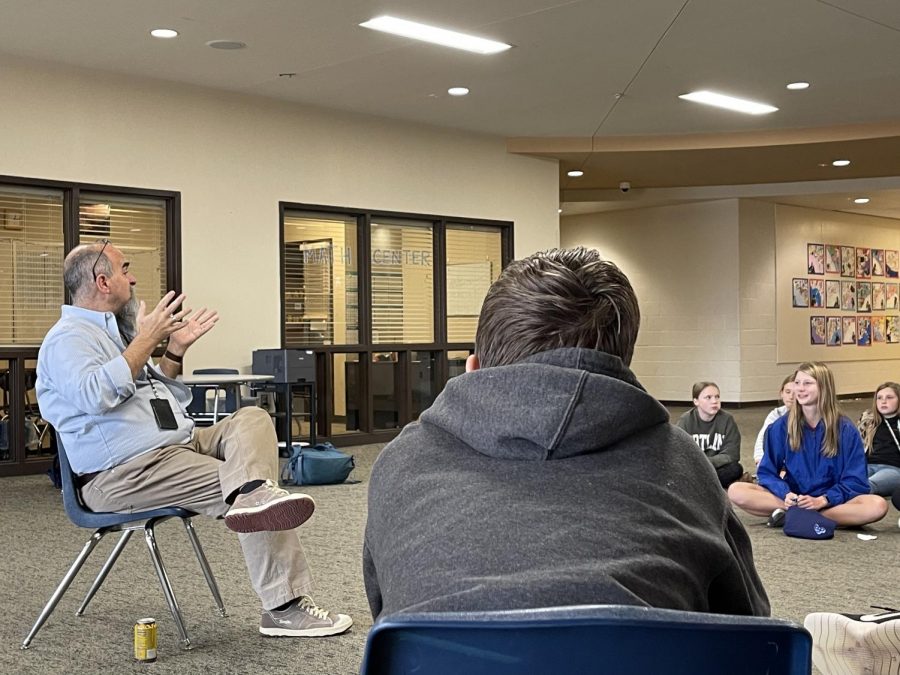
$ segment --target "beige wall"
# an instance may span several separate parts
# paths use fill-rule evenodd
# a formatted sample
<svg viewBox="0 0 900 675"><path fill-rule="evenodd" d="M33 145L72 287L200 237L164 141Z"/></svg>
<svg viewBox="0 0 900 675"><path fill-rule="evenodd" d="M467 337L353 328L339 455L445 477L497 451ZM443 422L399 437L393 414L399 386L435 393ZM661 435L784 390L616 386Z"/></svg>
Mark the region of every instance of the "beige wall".
<svg viewBox="0 0 900 675"><path fill-rule="evenodd" d="M425 127L164 83L62 68L4 57L0 61L0 87L8 104L0 107L0 174L172 190L182 192L183 284L193 303L218 307L223 317L214 339L203 340L189 356L188 368L213 365L247 366L253 347L273 347L279 344L278 201L288 201L515 221L516 256L559 244L557 163L507 154L504 139Z"/></svg>
<svg viewBox="0 0 900 675"><path fill-rule="evenodd" d="M740 400L740 359L738 286L738 204L737 199L703 203L568 217L561 220L561 245L566 246L584 245L596 248L606 257L617 263L630 278L640 301L642 321L632 367L638 378L653 395L664 400L688 400L692 383L698 380L717 381L725 400Z"/></svg>
<svg viewBox="0 0 900 675"><path fill-rule="evenodd" d="M643 321L632 368L651 393L664 400L687 400L693 380L710 379L719 382L725 400L748 402L775 399L782 380L801 359L816 358L831 363L839 394L869 392L884 379L896 379L900 345L882 345L882 349L809 347L808 309L790 313L790 278L776 280L776 267L790 264L802 250L799 266L803 266L806 242L886 247L900 235L900 223L886 219L783 206L752 200L723 201L562 218L560 239L563 246L585 245L594 247L621 266L631 279L641 303ZM829 357L832 350L862 351L861 360L843 361ZM798 346L780 361L778 351L779 340ZM787 319L779 315L776 323L776 304L787 297ZM893 348L899 350L896 358L873 358ZM786 269L782 276L806 276L803 268L794 273ZM776 258L776 235L782 249Z"/></svg>

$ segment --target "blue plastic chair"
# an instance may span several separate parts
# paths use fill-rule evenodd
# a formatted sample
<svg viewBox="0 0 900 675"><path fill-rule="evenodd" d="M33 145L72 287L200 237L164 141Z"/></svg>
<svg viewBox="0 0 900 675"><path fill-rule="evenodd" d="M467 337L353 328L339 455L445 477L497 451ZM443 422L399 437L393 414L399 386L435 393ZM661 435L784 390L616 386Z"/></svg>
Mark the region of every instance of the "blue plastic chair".
<svg viewBox="0 0 900 675"><path fill-rule="evenodd" d="M227 613L215 579L191 521L195 513L178 507L170 507L141 512L127 513L94 513L84 505L79 491L75 484L75 476L70 467L62 441L57 433L57 440L64 507L69 518L76 526L95 530L41 612L36 622L22 644L22 649L27 649L37 633L49 617L93 550L105 535L111 532L122 532L121 536L99 573L75 615L82 616L89 603L100 587L134 532L143 529L146 544L166 600L178 630L184 650L192 647L157 545L154 529L156 525L171 518L181 519L217 607L216 613L224 618Z"/></svg>
<svg viewBox="0 0 900 675"><path fill-rule="evenodd" d="M431 675L545 675L549 673L644 675L655 673L670 675L810 674L811 670L811 637L803 627L787 621L755 617L710 614L621 605L588 605L582 606L503 611L393 614L377 621L369 634L360 675L426 674Z"/></svg>

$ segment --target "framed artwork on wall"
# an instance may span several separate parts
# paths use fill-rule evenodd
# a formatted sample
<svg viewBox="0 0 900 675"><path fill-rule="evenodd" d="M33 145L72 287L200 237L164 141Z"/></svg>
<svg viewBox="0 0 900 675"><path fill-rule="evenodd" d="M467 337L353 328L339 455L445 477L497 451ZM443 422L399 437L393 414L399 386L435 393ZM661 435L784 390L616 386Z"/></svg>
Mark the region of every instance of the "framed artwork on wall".
<svg viewBox="0 0 900 675"><path fill-rule="evenodd" d="M881 311L885 309L885 302L886 298L885 293L885 284L882 282L872 282L872 311Z"/></svg>
<svg viewBox="0 0 900 675"><path fill-rule="evenodd" d="M829 274L839 274L841 271L841 259L840 246L837 245L825 244L825 271Z"/></svg>
<svg viewBox="0 0 900 675"><path fill-rule="evenodd" d="M826 308L833 309L841 309L841 282L838 280L826 280Z"/></svg>
<svg viewBox="0 0 900 675"><path fill-rule="evenodd" d="M886 324L886 341L893 344L900 343L900 316L887 317Z"/></svg>
<svg viewBox="0 0 900 675"><path fill-rule="evenodd" d="M871 336L871 322L870 317L857 317L857 345L861 347L867 346L871 346L872 337Z"/></svg>
<svg viewBox="0 0 900 675"><path fill-rule="evenodd" d="M881 277L885 276L885 258L883 249L872 249L872 276L876 276Z"/></svg>
<svg viewBox="0 0 900 675"><path fill-rule="evenodd" d="M855 251L854 247L841 246L841 276L846 277L855 277L856 264Z"/></svg>
<svg viewBox="0 0 900 675"><path fill-rule="evenodd" d="M871 278L871 248L862 248L856 247L856 258L857 262L856 267L856 277L862 279Z"/></svg>
<svg viewBox="0 0 900 675"><path fill-rule="evenodd" d="M856 343L856 316L846 316L842 317L842 344L855 345Z"/></svg>
<svg viewBox="0 0 900 675"><path fill-rule="evenodd" d="M857 283L857 312L872 312L872 286L871 282L861 281Z"/></svg>
<svg viewBox="0 0 900 675"><path fill-rule="evenodd" d="M841 311L856 311L856 282L852 281L843 281L841 284L842 290Z"/></svg>
<svg viewBox="0 0 900 675"><path fill-rule="evenodd" d="M809 308L809 286L807 278L793 278L792 283L792 306L796 308Z"/></svg>
<svg viewBox="0 0 900 675"><path fill-rule="evenodd" d="M885 309L889 310L894 309L892 310L900 309L900 297L898 297L898 283L885 283Z"/></svg>
<svg viewBox="0 0 900 675"><path fill-rule="evenodd" d="M900 272L900 255L897 250L885 250L885 276L889 278L898 278L898 272Z"/></svg>
<svg viewBox="0 0 900 675"><path fill-rule="evenodd" d="M842 341L841 317L829 316L827 318L826 331L828 337L827 342L827 346L840 346Z"/></svg>
<svg viewBox="0 0 900 675"><path fill-rule="evenodd" d="M825 298L825 279L809 279L809 306L813 308L824 308Z"/></svg>
<svg viewBox="0 0 900 675"><path fill-rule="evenodd" d="M824 345L826 342L826 316L810 316L810 340L812 345Z"/></svg>
<svg viewBox="0 0 900 675"><path fill-rule="evenodd" d="M823 244L807 243L808 259L808 274L824 275L825 271L825 252Z"/></svg>
<svg viewBox="0 0 900 675"><path fill-rule="evenodd" d="M882 343L886 342L886 326L885 328L886 317L882 316L873 316L871 320L872 326L872 343Z"/></svg>

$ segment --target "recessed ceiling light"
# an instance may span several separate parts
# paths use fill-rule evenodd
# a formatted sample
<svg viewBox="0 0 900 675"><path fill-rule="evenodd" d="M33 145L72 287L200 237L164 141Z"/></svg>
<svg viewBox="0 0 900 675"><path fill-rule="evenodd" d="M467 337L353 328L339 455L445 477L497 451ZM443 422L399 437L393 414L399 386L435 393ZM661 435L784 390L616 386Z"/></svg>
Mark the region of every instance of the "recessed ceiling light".
<svg viewBox="0 0 900 675"><path fill-rule="evenodd" d="M133 232L141 232L141 228L132 228L128 231Z"/></svg>
<svg viewBox="0 0 900 675"><path fill-rule="evenodd" d="M799 81L797 82L793 82L786 85L787 90L801 90L809 88L810 84L809 82Z"/></svg>
<svg viewBox="0 0 900 675"><path fill-rule="evenodd" d="M469 93L469 89L465 87L452 87L448 89L448 94L452 96L464 96Z"/></svg>
<svg viewBox="0 0 900 675"><path fill-rule="evenodd" d="M431 43L481 54L493 54L510 49L511 45L433 26L388 16L381 16L359 24L362 27Z"/></svg>
<svg viewBox="0 0 900 675"><path fill-rule="evenodd" d="M568 177L579 177L583 176L584 172L580 170L572 170L567 172Z"/></svg>
<svg viewBox="0 0 900 675"><path fill-rule="evenodd" d="M679 96L681 99L722 108L743 113L757 115L772 113L778 110L776 107L761 103L729 96L709 91L702 90L685 94Z"/></svg>
<svg viewBox="0 0 900 675"><path fill-rule="evenodd" d="M179 34L176 30L164 28L158 28L150 31L150 33L153 37L165 39L176 38Z"/></svg>
<svg viewBox="0 0 900 675"><path fill-rule="evenodd" d="M866 197L860 197L858 198L853 199L854 204L860 204L860 205L869 203L870 199Z"/></svg>
<svg viewBox="0 0 900 675"><path fill-rule="evenodd" d="M844 159L839 159L832 161L832 166L839 167L844 167L850 165L850 160Z"/></svg>
<svg viewBox="0 0 900 675"><path fill-rule="evenodd" d="M560 215L563 211L563 209L561 208L560 209L559 207L558 212Z"/></svg>
<svg viewBox="0 0 900 675"><path fill-rule="evenodd" d="M214 40L206 43L207 46L215 49L228 50L237 50L246 48L246 43L230 40Z"/></svg>

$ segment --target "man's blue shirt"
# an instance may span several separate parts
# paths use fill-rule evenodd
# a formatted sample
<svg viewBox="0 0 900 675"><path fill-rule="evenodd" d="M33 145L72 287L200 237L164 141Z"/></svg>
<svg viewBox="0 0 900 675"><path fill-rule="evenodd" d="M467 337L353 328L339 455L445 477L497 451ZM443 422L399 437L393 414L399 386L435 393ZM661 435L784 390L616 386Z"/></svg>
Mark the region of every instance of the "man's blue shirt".
<svg viewBox="0 0 900 675"><path fill-rule="evenodd" d="M64 304L59 321L48 332L39 351L36 389L42 417L51 423L61 437L73 470L80 474L110 469L150 450L190 441L195 423L184 410L191 399L190 391L183 385L164 376L150 360L136 380L132 378L131 371L123 355L125 348L114 315ZM179 426L174 430L159 430L149 401L154 398L154 386L158 397L169 401ZM153 388L148 379L148 370L153 380Z"/></svg>

